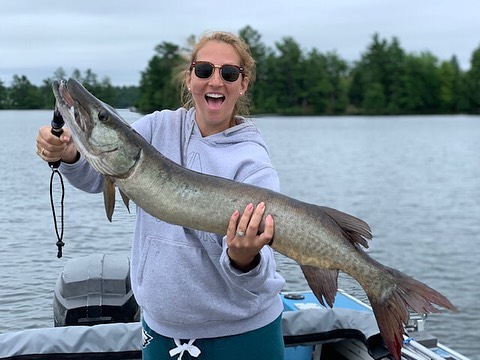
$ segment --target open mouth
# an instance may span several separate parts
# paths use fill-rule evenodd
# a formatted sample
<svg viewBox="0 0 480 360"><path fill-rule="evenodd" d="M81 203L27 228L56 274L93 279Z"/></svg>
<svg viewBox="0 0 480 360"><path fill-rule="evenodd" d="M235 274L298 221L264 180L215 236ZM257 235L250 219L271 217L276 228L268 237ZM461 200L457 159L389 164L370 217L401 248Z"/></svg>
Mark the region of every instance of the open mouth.
<svg viewBox="0 0 480 360"><path fill-rule="evenodd" d="M70 93L68 87L68 83L65 81L61 81L58 86L58 93L60 96L56 98L63 106L64 110L68 111L70 118L74 120L74 124L70 123L70 128L73 132L78 133L75 129L74 125L78 126L78 129L82 132L88 133L89 131L88 125L81 113L83 110L81 106L74 98Z"/></svg>
<svg viewBox="0 0 480 360"><path fill-rule="evenodd" d="M205 99L209 107L213 109L217 109L220 108L225 100L225 96L221 94L217 93L208 93L205 95Z"/></svg>
<svg viewBox="0 0 480 360"><path fill-rule="evenodd" d="M67 85L65 81L62 81L59 86L59 90L60 94L65 102L69 107L73 107L75 104L75 102L68 92Z"/></svg>

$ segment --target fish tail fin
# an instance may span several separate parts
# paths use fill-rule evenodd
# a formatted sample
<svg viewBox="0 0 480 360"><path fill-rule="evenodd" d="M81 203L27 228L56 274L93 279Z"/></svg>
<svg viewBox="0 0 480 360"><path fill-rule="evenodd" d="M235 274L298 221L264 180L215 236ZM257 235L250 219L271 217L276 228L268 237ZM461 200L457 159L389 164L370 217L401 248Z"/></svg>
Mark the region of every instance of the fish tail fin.
<svg viewBox="0 0 480 360"><path fill-rule="evenodd" d="M387 290L383 292L381 297L372 295L367 292L368 298L372 307L381 333L387 347L396 360L400 360L401 349L403 341L404 327L407 324L409 316L409 307L419 314L442 312L435 305L439 306L452 311L458 311L456 308L448 299L438 292L425 284L399 271L382 265L383 269L389 273L391 281L391 285Z"/></svg>

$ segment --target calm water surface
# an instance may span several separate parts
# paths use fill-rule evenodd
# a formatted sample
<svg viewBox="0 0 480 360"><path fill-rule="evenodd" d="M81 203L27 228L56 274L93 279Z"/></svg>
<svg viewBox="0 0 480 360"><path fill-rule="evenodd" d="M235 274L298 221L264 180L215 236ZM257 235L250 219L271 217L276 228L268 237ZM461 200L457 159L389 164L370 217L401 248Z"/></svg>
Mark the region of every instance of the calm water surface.
<svg viewBox="0 0 480 360"><path fill-rule="evenodd" d="M402 270L442 292L461 310L458 314L430 315L426 328L447 345L473 359L480 359L480 274L478 241L480 234L480 117L463 116L413 117L376 117L298 118L263 117L255 120L269 146L274 164L280 175L283 193L307 202L330 206L362 218L372 226L374 238L368 251L370 255L384 264ZM0 289L0 332L42 327L53 326L52 301L56 279L68 259L97 252L129 255L134 216L118 204L112 225L105 219L102 195L89 195L66 185L65 209L64 258L56 259L56 240L49 200L50 168L35 155L35 140L38 127L50 121L51 111L0 111L0 123L3 130L0 134L0 160L3 168L0 174L0 271L3 280ZM278 256L279 269L288 282L285 290L304 290L307 286L296 264L284 257ZM340 280L341 287L364 299L363 290L351 279L343 275ZM139 115L125 111L121 113L127 120L135 120ZM57 185L54 193L60 194Z"/></svg>

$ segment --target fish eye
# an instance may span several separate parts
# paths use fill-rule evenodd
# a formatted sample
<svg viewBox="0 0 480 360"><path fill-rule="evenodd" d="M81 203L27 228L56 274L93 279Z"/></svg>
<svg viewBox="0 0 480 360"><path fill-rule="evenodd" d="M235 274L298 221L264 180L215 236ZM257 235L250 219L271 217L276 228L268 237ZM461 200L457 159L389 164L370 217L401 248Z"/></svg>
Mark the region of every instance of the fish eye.
<svg viewBox="0 0 480 360"><path fill-rule="evenodd" d="M104 122L108 120L109 119L109 115L107 111L101 110L103 111L99 111L98 116L99 121Z"/></svg>

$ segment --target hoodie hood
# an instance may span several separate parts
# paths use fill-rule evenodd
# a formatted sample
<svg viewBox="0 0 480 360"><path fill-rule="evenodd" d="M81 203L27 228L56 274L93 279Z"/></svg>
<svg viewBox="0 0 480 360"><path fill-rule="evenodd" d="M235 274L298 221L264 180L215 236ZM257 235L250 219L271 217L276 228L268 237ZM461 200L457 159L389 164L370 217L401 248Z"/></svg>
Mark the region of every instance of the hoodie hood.
<svg viewBox="0 0 480 360"><path fill-rule="evenodd" d="M155 112L140 119L133 124L134 128L157 149L165 156L188 169L239 181L260 184L266 179L271 179L273 170L267 146L262 138L259 130L252 120L241 117L237 117L238 124L222 132L203 137L195 121L195 109L180 108L176 110L164 110ZM276 190L279 185L268 182L265 186Z"/></svg>

